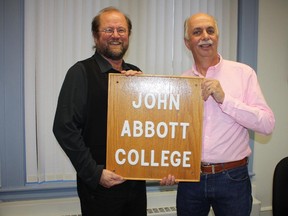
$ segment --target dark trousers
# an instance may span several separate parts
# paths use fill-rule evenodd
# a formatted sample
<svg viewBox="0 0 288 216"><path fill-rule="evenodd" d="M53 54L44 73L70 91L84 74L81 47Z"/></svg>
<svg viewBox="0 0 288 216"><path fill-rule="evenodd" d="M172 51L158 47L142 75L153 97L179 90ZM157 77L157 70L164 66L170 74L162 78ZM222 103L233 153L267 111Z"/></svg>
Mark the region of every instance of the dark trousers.
<svg viewBox="0 0 288 216"><path fill-rule="evenodd" d="M77 188L81 206L82 216L136 216L147 216L147 207L146 186L145 181L130 181L128 180L121 184L110 188L105 188L100 185L98 185L96 190L92 190L88 187L82 182L78 180Z"/></svg>
<svg viewBox="0 0 288 216"><path fill-rule="evenodd" d="M179 183L177 197L177 216L207 216L210 210L211 205L216 216L250 216L252 205L251 185L247 165L215 174L207 174L201 175L200 182L191 182L193 183L183 182Z"/></svg>

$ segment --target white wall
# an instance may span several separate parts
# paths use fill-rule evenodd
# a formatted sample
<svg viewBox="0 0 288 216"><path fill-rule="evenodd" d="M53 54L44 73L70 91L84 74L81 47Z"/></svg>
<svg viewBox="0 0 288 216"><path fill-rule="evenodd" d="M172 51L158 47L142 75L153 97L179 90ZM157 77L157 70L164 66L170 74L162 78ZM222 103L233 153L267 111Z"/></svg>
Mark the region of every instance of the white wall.
<svg viewBox="0 0 288 216"><path fill-rule="evenodd" d="M256 196L261 202L261 215L271 215L272 203L272 186L274 169L277 163L284 157L288 156L288 69L287 65L288 61L288 0L259 0L259 26L258 61L258 66L257 73L261 87L268 103L274 112L276 120L275 130L271 136L265 137L257 134L255 136L254 170L256 175L252 180L256 187Z"/></svg>

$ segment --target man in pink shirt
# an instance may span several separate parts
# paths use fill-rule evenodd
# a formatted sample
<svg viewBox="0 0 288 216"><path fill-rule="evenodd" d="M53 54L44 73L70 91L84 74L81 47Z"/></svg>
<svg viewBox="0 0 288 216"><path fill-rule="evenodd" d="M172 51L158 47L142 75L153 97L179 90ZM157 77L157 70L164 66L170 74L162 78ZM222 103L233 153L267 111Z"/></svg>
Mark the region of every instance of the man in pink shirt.
<svg viewBox="0 0 288 216"><path fill-rule="evenodd" d="M185 34L184 39L186 47L192 52L195 63L191 69L183 73L184 76L195 76L205 78L202 84L202 95L204 102L204 115L202 149L201 177L200 182L180 182L178 186L177 201L177 206L178 216L207 216L211 206L216 216L249 216L252 207L251 184L247 166L248 162L247 158L251 154L251 150L249 146L249 138L248 129L264 134L270 134L273 130L275 123L275 119L272 111L267 104L264 98L259 85L255 71L250 67L241 63L225 60L220 55L217 50L219 35L217 24L215 18L207 14L199 13L188 18L185 22Z"/></svg>

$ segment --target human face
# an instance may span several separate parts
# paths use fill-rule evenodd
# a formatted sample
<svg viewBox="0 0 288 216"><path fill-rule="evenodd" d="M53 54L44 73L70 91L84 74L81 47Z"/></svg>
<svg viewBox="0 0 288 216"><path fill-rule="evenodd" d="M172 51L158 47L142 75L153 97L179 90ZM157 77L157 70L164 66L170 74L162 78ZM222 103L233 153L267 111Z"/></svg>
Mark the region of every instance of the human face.
<svg viewBox="0 0 288 216"><path fill-rule="evenodd" d="M192 53L195 61L200 61L206 59L214 60L218 59L217 49L218 43L218 30L217 25L213 17L206 14L197 14L191 17L187 22L187 26L185 38L185 45Z"/></svg>
<svg viewBox="0 0 288 216"><path fill-rule="evenodd" d="M104 56L109 59L114 60L121 60L125 54L128 48L129 44L129 38L128 25L127 23L124 15L116 11L109 11L111 12L106 12L101 15L100 20L99 32L96 34L94 34L94 40L97 51ZM114 30L113 34L110 34L104 31L104 30L108 28L114 29ZM125 33L120 35L117 31L117 29L125 29L126 31Z"/></svg>

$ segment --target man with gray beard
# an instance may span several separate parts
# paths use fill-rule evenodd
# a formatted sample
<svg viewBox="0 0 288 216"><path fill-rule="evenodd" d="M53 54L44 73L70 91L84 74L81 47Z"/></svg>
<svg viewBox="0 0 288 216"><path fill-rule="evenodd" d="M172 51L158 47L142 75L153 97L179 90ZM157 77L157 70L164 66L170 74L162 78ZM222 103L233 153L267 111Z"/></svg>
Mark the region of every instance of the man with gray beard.
<svg viewBox="0 0 288 216"><path fill-rule="evenodd" d="M92 20L92 31L96 50L93 56L85 60L78 62L68 70L59 95L57 108L54 121L53 131L58 142L69 158L73 165L77 173L77 189L80 200L82 216L136 216L146 216L146 188L145 181L126 180L122 177L105 168L106 160L107 111L108 91L108 77L109 73L121 73L127 75L133 75L142 73L139 68L124 61L123 57L129 46L129 37L131 33L132 25L130 19L116 8L109 7L100 11L98 15Z"/></svg>

